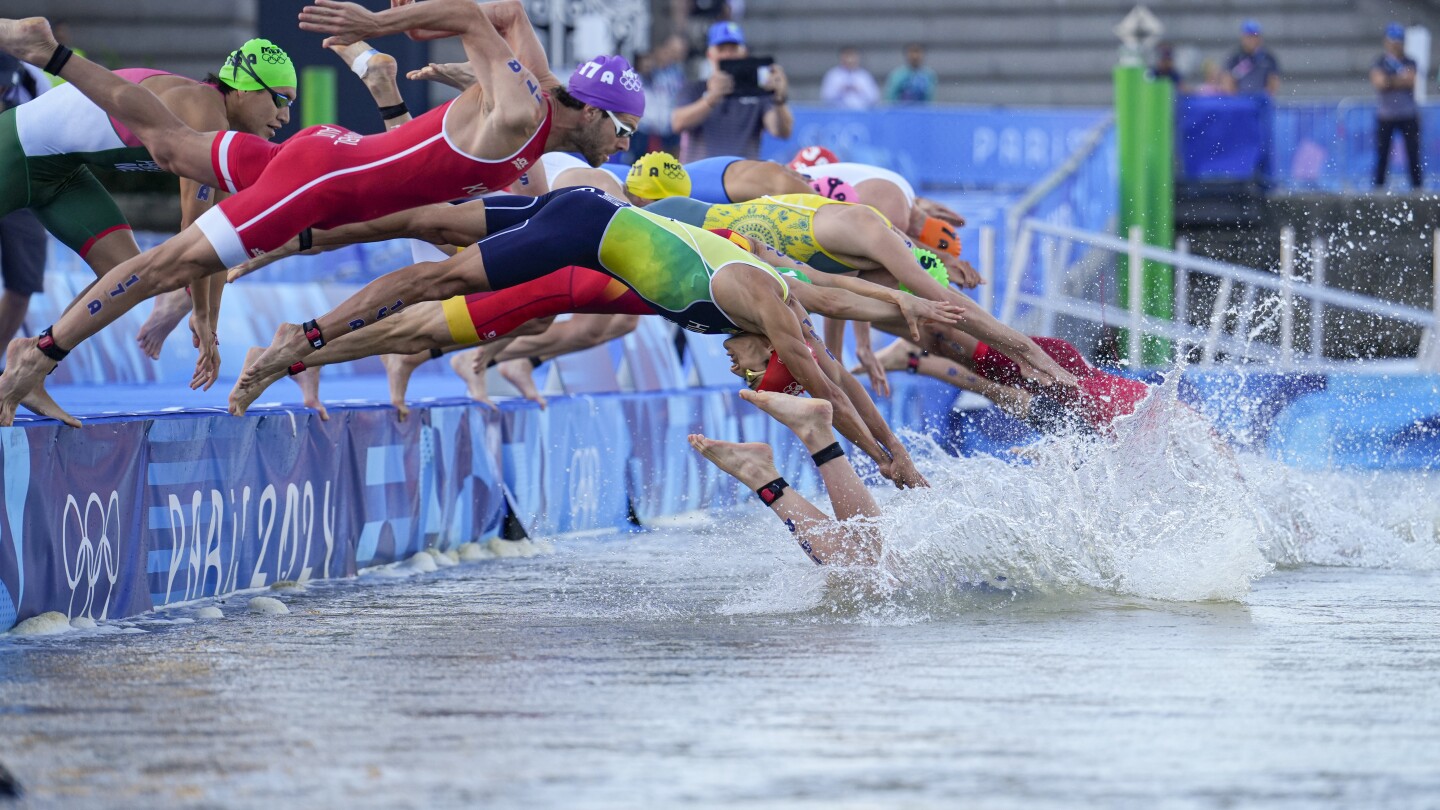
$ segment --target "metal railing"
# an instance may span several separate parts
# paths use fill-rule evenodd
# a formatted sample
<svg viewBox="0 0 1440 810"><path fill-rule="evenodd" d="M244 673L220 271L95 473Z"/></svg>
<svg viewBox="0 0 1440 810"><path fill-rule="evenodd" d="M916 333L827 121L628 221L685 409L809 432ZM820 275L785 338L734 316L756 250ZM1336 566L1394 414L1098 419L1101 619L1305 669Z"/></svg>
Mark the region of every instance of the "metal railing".
<svg viewBox="0 0 1440 810"><path fill-rule="evenodd" d="M1175 251L1144 244L1142 228L1130 228L1128 239L1058 225L1031 218L1023 221L1011 259L1004 320L1010 322L1019 303L1036 309L1044 323L1052 323L1057 314L1128 329L1127 355L1131 368L1140 366L1143 335L1167 338L1200 347L1202 363L1214 363L1221 352L1235 359L1271 364L1286 370L1335 366L1339 361L1325 359L1325 307L1345 309L1424 328L1417 368L1440 372L1440 228L1434 232L1434 283L1431 311L1325 286L1328 245L1319 237L1310 244L1311 272L1308 281L1296 273L1295 229L1286 226L1281 233L1281 263L1276 273L1191 255L1183 240ZM1052 237L1052 243L1071 242L1126 257L1129 297L1125 308L1077 297L1064 292L1063 279L1044 279L1040 294L1022 292L1020 283L1033 239L1038 235ZM1217 294L1208 322L1202 326L1152 317L1142 314L1143 273L1146 260L1175 268L1177 313L1187 313L1190 276L1197 273L1219 278ZM1260 290L1273 294L1273 309L1266 313L1266 322L1278 331L1278 344L1257 340L1259 330L1254 328ZM1295 334L1297 299L1308 301L1309 325L1309 352L1297 352ZM1232 304L1236 286L1242 287L1240 304Z"/></svg>

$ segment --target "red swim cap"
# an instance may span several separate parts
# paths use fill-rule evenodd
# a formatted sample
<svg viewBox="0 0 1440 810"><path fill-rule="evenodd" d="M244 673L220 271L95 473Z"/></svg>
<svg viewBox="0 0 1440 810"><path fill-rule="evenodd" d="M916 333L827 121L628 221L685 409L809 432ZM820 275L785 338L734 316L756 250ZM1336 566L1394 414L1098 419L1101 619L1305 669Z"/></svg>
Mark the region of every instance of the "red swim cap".
<svg viewBox="0 0 1440 810"><path fill-rule="evenodd" d="M835 153L826 147L816 145L801 148L789 164L789 168L797 171L806 168L825 164L840 163L841 161Z"/></svg>
<svg viewBox="0 0 1440 810"><path fill-rule="evenodd" d="M776 352L773 350L764 373L754 387L755 391L767 391L778 392L798 396L805 393L805 389L793 376Z"/></svg>

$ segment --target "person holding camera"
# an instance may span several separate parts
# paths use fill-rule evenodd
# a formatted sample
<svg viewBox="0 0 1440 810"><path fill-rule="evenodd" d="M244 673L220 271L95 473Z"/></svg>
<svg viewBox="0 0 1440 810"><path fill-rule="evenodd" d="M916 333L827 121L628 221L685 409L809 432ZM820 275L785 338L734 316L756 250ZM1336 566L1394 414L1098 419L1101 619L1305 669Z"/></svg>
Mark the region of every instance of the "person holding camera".
<svg viewBox="0 0 1440 810"><path fill-rule="evenodd" d="M706 56L712 70L708 80L691 82L682 90L671 116L673 131L682 134L681 161L689 162L717 155L733 155L751 159L759 158L761 128L778 138L789 139L793 126L793 116L788 105L788 81L781 67L768 58L749 58L741 26L733 22L717 22L709 28Z"/></svg>

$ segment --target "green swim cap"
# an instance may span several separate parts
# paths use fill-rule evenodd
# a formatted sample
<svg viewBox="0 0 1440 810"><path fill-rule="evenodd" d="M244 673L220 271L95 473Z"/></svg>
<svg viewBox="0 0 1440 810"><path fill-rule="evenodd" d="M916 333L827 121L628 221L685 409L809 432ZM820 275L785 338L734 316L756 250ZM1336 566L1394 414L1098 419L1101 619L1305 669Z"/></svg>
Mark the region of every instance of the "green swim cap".
<svg viewBox="0 0 1440 810"><path fill-rule="evenodd" d="M935 253L925 248L916 246L912 249L915 257L922 268L943 287L948 289L950 282L948 271ZM902 283L898 287L903 292L914 293Z"/></svg>
<svg viewBox="0 0 1440 810"><path fill-rule="evenodd" d="M293 63L285 51L267 39L255 38L244 43L240 48L228 55L218 74L220 79L237 90L252 91L264 89L261 82L272 88L297 87L297 77Z"/></svg>

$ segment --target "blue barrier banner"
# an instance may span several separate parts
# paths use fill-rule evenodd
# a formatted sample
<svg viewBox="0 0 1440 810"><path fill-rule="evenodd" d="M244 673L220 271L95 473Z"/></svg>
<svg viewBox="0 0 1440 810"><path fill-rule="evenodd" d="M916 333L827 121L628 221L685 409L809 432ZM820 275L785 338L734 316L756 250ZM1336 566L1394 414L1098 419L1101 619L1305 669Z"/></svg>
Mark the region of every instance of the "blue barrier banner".
<svg viewBox="0 0 1440 810"><path fill-rule="evenodd" d="M734 416L735 406L752 407L740 401L731 388L710 391L678 392L641 397L628 397L624 402L625 419L633 435L632 453L626 464L625 474L635 514L642 523L664 516L696 510L730 507L741 501L746 491L735 480L701 458L688 443L688 434L695 433L723 441L740 441L738 423Z"/></svg>
<svg viewBox="0 0 1440 810"><path fill-rule="evenodd" d="M506 511L500 468L502 419L496 411L464 405L431 407L425 410L426 430L437 455L433 505L426 508L426 535L438 549L452 549L466 542L490 539L498 535Z"/></svg>
<svg viewBox="0 0 1440 810"><path fill-rule="evenodd" d="M412 418L400 423L392 410L367 409L347 414L347 465L359 478L361 524L355 554L356 565L362 567L404 559L424 548L427 529L427 510L434 506L436 452L434 432L427 430L421 419Z"/></svg>
<svg viewBox="0 0 1440 810"><path fill-rule="evenodd" d="M163 418L151 422L145 478L147 510L141 524L148 549L145 567L154 604L162 605L282 582L354 575L353 542L359 532L358 515L363 498L345 454L347 413L327 423L309 412L237 417Z"/></svg>
<svg viewBox="0 0 1440 810"><path fill-rule="evenodd" d="M628 525L628 497L621 461L631 456L631 433L625 426L624 407L620 396L578 396L552 400L548 408L519 407L503 409L504 431L502 470L511 510L530 537L547 537L566 532L612 530Z"/></svg>
<svg viewBox="0 0 1440 810"><path fill-rule="evenodd" d="M82 432L53 424L4 431L5 514L0 555L0 614L8 601L21 619L48 610L60 610L72 618L115 619L147 610L152 606L145 578L145 538L134 530L144 511L141 473L145 460L145 421L92 425Z"/></svg>
<svg viewBox="0 0 1440 810"><path fill-rule="evenodd" d="M1181 96L1176 99L1176 133L1180 167L1180 179L1200 181L1237 181L1268 180L1270 173L1270 159L1273 122L1273 107L1267 95L1241 96Z"/></svg>
<svg viewBox="0 0 1440 810"><path fill-rule="evenodd" d="M869 111L852 111L796 106L794 136L786 142L764 137L761 157L787 164L802 146L822 145L833 149L846 160L878 165L900 172L918 188L952 188L973 187L1022 189L1038 182L1066 160L1108 111L1101 109L1022 109L991 107L894 107Z"/></svg>

